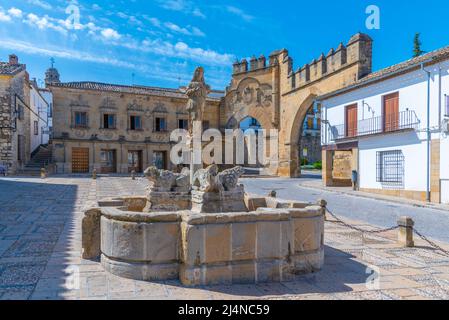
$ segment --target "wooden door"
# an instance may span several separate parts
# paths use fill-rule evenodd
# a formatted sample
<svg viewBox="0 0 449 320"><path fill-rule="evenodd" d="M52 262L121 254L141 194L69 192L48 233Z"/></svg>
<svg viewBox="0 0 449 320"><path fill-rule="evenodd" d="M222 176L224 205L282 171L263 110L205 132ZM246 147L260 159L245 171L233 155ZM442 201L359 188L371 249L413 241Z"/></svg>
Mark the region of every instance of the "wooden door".
<svg viewBox="0 0 449 320"><path fill-rule="evenodd" d="M75 173L88 173L89 171L89 149L87 148L72 148L72 172Z"/></svg>
<svg viewBox="0 0 449 320"><path fill-rule="evenodd" d="M142 172L142 151L128 151L128 171L131 172L134 170L134 171L139 173Z"/></svg>
<svg viewBox="0 0 449 320"><path fill-rule="evenodd" d="M166 152L164 151L155 151L153 155L153 164L156 168L164 170L166 170Z"/></svg>
<svg viewBox="0 0 449 320"><path fill-rule="evenodd" d="M114 150L101 150L101 173L108 174L117 172L116 151Z"/></svg>
<svg viewBox="0 0 449 320"><path fill-rule="evenodd" d="M358 117L357 110L358 106L359 105L355 104L346 107L346 137L353 137L357 136L358 130L358 125L357 120L358 122Z"/></svg>
<svg viewBox="0 0 449 320"><path fill-rule="evenodd" d="M383 101L384 99L383 108L383 119L384 117L383 126L384 132L389 132L394 131L399 129L399 93L395 93L384 96Z"/></svg>

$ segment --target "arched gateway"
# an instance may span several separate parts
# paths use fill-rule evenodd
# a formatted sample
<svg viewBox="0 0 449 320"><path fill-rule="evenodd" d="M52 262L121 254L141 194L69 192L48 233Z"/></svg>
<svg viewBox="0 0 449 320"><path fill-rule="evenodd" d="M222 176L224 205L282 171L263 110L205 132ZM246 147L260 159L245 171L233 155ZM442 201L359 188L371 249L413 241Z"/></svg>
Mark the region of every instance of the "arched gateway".
<svg viewBox="0 0 449 320"><path fill-rule="evenodd" d="M221 128L237 129L242 120L249 117L255 118L265 130L275 129L279 130L278 139L279 158L276 162L271 161L267 171L274 175L286 177L300 177L300 152L299 148L303 131L303 124L310 108L317 104L316 97L329 92L334 91L354 83L371 72L372 60L372 41L370 37L364 34L358 33L352 37L346 45L342 43L335 50L331 49L327 55L323 54L318 58L296 70L293 69L293 61L285 49L273 52L267 60L263 55L259 58L253 57L250 61L244 60L234 63L232 80L227 88L220 116Z"/></svg>

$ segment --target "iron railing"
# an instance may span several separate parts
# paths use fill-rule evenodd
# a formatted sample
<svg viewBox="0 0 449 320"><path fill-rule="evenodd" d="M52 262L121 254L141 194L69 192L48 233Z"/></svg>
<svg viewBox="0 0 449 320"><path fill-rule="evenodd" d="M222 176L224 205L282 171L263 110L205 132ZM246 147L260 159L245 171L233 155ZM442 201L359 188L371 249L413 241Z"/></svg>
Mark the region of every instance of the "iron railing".
<svg viewBox="0 0 449 320"><path fill-rule="evenodd" d="M420 121L416 115L415 111L407 110L396 114L392 114L385 116L380 116L358 121L353 123L344 124L335 126L330 126L330 135L333 141L338 140L358 137L362 136L378 134L392 132L409 129L417 130L419 127Z"/></svg>

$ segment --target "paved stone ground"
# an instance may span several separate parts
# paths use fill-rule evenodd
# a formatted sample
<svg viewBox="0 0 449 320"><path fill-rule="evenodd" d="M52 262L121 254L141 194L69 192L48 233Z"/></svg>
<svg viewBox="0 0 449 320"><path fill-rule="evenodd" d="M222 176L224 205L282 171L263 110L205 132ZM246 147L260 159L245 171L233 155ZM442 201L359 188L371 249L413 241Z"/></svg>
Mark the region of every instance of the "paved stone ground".
<svg viewBox="0 0 449 320"><path fill-rule="evenodd" d="M16 178L0 179L0 299L222 299L449 299L449 258L417 242L418 247L411 249L397 248L395 241L395 232L374 236L365 236L333 223L326 223L326 257L324 269L316 274L300 276L293 282L278 284L239 285L186 288L176 281L150 283L118 278L103 271L99 263L81 260L81 234L80 229L83 205L88 201L119 195L144 194L145 180L133 181L129 178L109 177L95 180L67 176L50 178L45 180L34 178ZM369 289L365 283L372 273L374 269L379 275L378 287ZM78 277L79 289L71 286ZM359 223L363 227L369 229L370 225Z"/></svg>
<svg viewBox="0 0 449 320"><path fill-rule="evenodd" d="M396 201L391 201L384 197L378 197L370 194L371 198L362 196L358 193L347 194L338 190L341 188L316 188L317 185L321 185L320 176L305 175L300 179L284 179L280 178L266 179L242 179L248 191L258 194L268 194L269 190L277 190L278 197L294 200L314 201L319 198L326 199L329 204L328 209L338 215L346 218L363 221L375 226L388 227L395 225L399 217L404 215L412 217L418 230L424 234L438 240L449 243L449 211L428 207L417 207L412 201L400 203ZM312 185L316 186L313 188L309 187Z"/></svg>

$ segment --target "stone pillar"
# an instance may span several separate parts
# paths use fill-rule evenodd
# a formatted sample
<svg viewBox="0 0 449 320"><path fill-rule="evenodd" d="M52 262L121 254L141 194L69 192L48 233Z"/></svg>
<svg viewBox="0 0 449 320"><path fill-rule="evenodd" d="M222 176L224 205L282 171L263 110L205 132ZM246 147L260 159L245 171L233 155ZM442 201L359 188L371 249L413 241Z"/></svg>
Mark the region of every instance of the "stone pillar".
<svg viewBox="0 0 449 320"><path fill-rule="evenodd" d="M398 244L404 247L414 247L413 232L414 234L413 226L414 228L414 221L409 217L403 216L399 218L398 223L399 228L398 233Z"/></svg>
<svg viewBox="0 0 449 320"><path fill-rule="evenodd" d="M205 83L204 76L204 71L202 67L197 67L192 80L187 88L186 93L188 100L186 109L189 113L189 128L190 142L189 142L191 158L190 163L191 184L193 184L193 178L197 170L202 168L202 159L201 155L202 145L202 127L203 115L207 97L210 91L210 87Z"/></svg>
<svg viewBox="0 0 449 320"><path fill-rule="evenodd" d="M435 139L431 141L431 163L430 172L431 194L431 203L441 203L440 178L440 139Z"/></svg>
<svg viewBox="0 0 449 320"><path fill-rule="evenodd" d="M192 131L192 135L190 143L190 184L193 185L194 176L197 171L203 168L202 161L202 121L193 121L192 126L193 126Z"/></svg>
<svg viewBox="0 0 449 320"><path fill-rule="evenodd" d="M322 175L323 185L327 187L329 187L333 185L332 171L333 157L333 152L328 150L323 150L322 153Z"/></svg>

